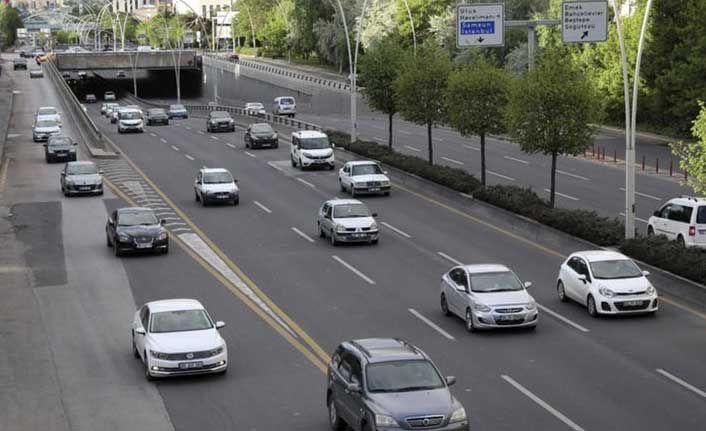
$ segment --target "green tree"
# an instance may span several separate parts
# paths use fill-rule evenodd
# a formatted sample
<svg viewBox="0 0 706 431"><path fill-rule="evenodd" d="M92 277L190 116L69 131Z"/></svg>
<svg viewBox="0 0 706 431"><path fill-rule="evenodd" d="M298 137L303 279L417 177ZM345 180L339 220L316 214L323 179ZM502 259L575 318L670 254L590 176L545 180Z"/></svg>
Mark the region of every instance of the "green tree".
<svg viewBox="0 0 706 431"><path fill-rule="evenodd" d="M445 100L448 78L452 65L447 52L432 42L423 44L418 50L416 57L407 58L401 72L393 85L397 100L397 105L403 118L416 124L427 126L428 150L428 162L433 165L433 153L432 128L443 123L446 119Z"/></svg>
<svg viewBox="0 0 706 431"><path fill-rule="evenodd" d="M509 81L507 73L502 69L494 67L482 59L471 66L466 66L450 73L447 94L447 107L449 122L462 136L478 135L480 139L481 151L481 184L486 185L485 139L487 134L494 134L501 133L504 129L504 111L508 103Z"/></svg>
<svg viewBox="0 0 706 431"><path fill-rule="evenodd" d="M592 142L593 125L599 116L594 91L584 74L567 56L566 49L552 48L545 51L538 61L535 67L519 80L511 89L509 103L506 115L507 127L511 136L526 153L540 153L551 156L551 171L550 206L554 207L555 201L557 155L578 155Z"/></svg>
<svg viewBox="0 0 706 431"><path fill-rule="evenodd" d="M16 30L23 27L23 22L18 10L4 3L0 4L0 38L2 42L2 47L3 49L14 44L16 39Z"/></svg>
<svg viewBox="0 0 706 431"><path fill-rule="evenodd" d="M398 110L393 85L399 74L405 57L402 49L392 39L387 38L368 50L360 60L358 66L360 70L359 77L362 93L372 108L388 115L388 146L392 149L393 135L393 117Z"/></svg>
<svg viewBox="0 0 706 431"><path fill-rule="evenodd" d="M680 166L684 171L689 173L689 177L687 183L697 194L706 194L706 106L701 100L699 103L700 111L697 117L693 122L691 131L693 136L698 142L692 143L678 142L670 145L672 151L680 160Z"/></svg>

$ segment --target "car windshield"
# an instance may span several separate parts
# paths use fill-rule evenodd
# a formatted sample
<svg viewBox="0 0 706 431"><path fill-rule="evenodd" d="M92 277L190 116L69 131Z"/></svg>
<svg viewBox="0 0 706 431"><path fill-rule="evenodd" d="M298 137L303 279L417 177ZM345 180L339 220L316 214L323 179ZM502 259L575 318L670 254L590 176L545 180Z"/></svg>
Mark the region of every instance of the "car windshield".
<svg viewBox="0 0 706 431"><path fill-rule="evenodd" d="M52 147L57 146L68 146L72 144L70 138L63 136L59 136L61 137L55 137L51 138L48 142L48 146Z"/></svg>
<svg viewBox="0 0 706 431"><path fill-rule="evenodd" d="M518 291L525 289L514 273L507 271L495 272L486 273L470 274L471 291L476 292L486 293L493 292Z"/></svg>
<svg viewBox="0 0 706 431"><path fill-rule="evenodd" d="M203 177L203 182L206 184L215 184L232 183L233 179L229 172L211 172L209 173L205 173Z"/></svg>
<svg viewBox="0 0 706 431"><path fill-rule="evenodd" d="M219 119L230 118L230 116L227 112L219 111L215 111L217 112L212 112L210 115L212 119Z"/></svg>
<svg viewBox="0 0 706 431"><path fill-rule="evenodd" d="M98 173L95 165L91 163L85 163L80 164L68 164L66 171L67 175L93 175Z"/></svg>
<svg viewBox="0 0 706 431"><path fill-rule="evenodd" d="M408 360L369 364L366 368L367 385L369 392L402 392L426 390L439 389L445 387L444 382L434 366L429 362L425 360Z"/></svg>
<svg viewBox="0 0 706 431"><path fill-rule="evenodd" d="M271 134L275 132L269 124L255 124L251 126L251 131L252 133L261 134Z"/></svg>
<svg viewBox="0 0 706 431"><path fill-rule="evenodd" d="M315 149L325 149L331 147L329 142L328 137L318 137L316 138L306 138L300 139L300 144L302 149L308 150Z"/></svg>
<svg viewBox="0 0 706 431"><path fill-rule="evenodd" d="M150 332L153 333L163 333L191 331L211 329L213 326L210 319L204 310L179 310L177 311L160 312L152 314Z"/></svg>
<svg viewBox="0 0 706 431"><path fill-rule="evenodd" d="M116 95L112 92L105 92L105 94L103 95L108 96L112 96Z"/></svg>
<svg viewBox="0 0 706 431"><path fill-rule="evenodd" d="M37 115L41 116L48 115L55 115L57 114L57 110L54 108L40 108L38 111Z"/></svg>
<svg viewBox="0 0 706 431"><path fill-rule="evenodd" d="M342 204L334 206L333 217L338 219L343 218L370 217L370 213L368 209L365 205L361 204Z"/></svg>
<svg viewBox="0 0 706 431"><path fill-rule="evenodd" d="M379 166L375 164L366 164L364 165L354 165L352 168L352 176L363 175L368 175L383 174Z"/></svg>
<svg viewBox="0 0 706 431"><path fill-rule="evenodd" d="M53 120L40 120L36 122L36 127L42 128L46 128L57 127L57 122Z"/></svg>
<svg viewBox="0 0 706 431"><path fill-rule="evenodd" d="M129 212L122 212L119 216L119 225L122 226L150 225L158 224L158 220L152 211L131 211Z"/></svg>
<svg viewBox="0 0 706 431"><path fill-rule="evenodd" d="M151 109L148 111L151 116L162 116L166 115L166 112L162 109Z"/></svg>
<svg viewBox="0 0 706 431"><path fill-rule="evenodd" d="M641 271L633 261L628 259L621 259L617 260L590 262L591 269L593 274L596 279L617 279L642 277L643 275Z"/></svg>
<svg viewBox="0 0 706 431"><path fill-rule="evenodd" d="M290 98L282 98L279 103L282 105L293 105L294 103L294 99Z"/></svg>
<svg viewBox="0 0 706 431"><path fill-rule="evenodd" d="M85 98L90 99L94 99L97 97L93 94L89 94L85 96L87 97Z"/></svg>
<svg viewBox="0 0 706 431"><path fill-rule="evenodd" d="M170 105L169 109L172 111L184 111L185 109L186 108L182 105Z"/></svg>
<svg viewBox="0 0 706 431"><path fill-rule="evenodd" d="M121 120L122 119L127 119L129 120L134 119L138 119L141 117L139 112L131 111L124 111L120 113Z"/></svg>

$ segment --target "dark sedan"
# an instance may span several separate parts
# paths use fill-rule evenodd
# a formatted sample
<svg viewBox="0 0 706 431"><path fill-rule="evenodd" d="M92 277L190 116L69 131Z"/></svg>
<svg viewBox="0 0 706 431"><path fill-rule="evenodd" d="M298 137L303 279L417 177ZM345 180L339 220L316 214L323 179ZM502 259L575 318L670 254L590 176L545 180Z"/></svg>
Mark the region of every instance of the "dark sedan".
<svg viewBox="0 0 706 431"><path fill-rule="evenodd" d="M62 161L77 161L77 156L76 149L77 143L74 143L69 137L61 135L55 135L49 137L44 145L45 151L45 159L47 163Z"/></svg>
<svg viewBox="0 0 706 431"><path fill-rule="evenodd" d="M246 148L261 148L265 146L273 148L278 148L278 135L271 126L269 123L256 123L250 125L246 131L244 136L244 140Z"/></svg>
<svg viewBox="0 0 706 431"><path fill-rule="evenodd" d="M74 161L67 163L60 175L60 180L61 190L65 196L69 196L79 194L94 194L103 195L102 172L98 170L94 162L88 161Z"/></svg>
<svg viewBox="0 0 706 431"><path fill-rule="evenodd" d="M27 70L27 65L26 60L22 59L14 59L13 62L13 70L15 70L22 69Z"/></svg>
<svg viewBox="0 0 706 431"><path fill-rule="evenodd" d="M167 113L170 119L178 118L183 119L187 119L189 116L188 112L184 105L179 104L175 104L169 106Z"/></svg>
<svg viewBox="0 0 706 431"><path fill-rule="evenodd" d="M164 254L168 253L169 243L167 231L164 227L164 220L159 220L151 208L129 207L113 211L106 224L106 242L108 247L112 247L116 256L120 256L127 252L136 252L147 251Z"/></svg>
<svg viewBox="0 0 706 431"><path fill-rule="evenodd" d="M235 124L229 113L224 111L214 111L209 113L209 116L207 122L207 130L210 134L210 132L224 131L229 132L235 132Z"/></svg>
<svg viewBox="0 0 706 431"><path fill-rule="evenodd" d="M148 109L146 113L146 125L153 125L158 124L169 125L169 117L164 109L158 108L154 108L152 109Z"/></svg>

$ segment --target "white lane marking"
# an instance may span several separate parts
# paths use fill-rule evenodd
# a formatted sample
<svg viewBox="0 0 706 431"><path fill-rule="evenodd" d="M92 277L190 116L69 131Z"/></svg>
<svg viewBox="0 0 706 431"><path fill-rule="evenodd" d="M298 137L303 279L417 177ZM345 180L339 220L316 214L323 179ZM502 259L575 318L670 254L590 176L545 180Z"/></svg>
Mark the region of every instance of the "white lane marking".
<svg viewBox="0 0 706 431"><path fill-rule="evenodd" d="M221 139L216 136L211 136L211 139L216 140L218 140Z"/></svg>
<svg viewBox="0 0 706 431"><path fill-rule="evenodd" d="M234 149L237 147L234 144L230 143L226 143L226 147L227 146L231 148Z"/></svg>
<svg viewBox="0 0 706 431"><path fill-rule="evenodd" d="M472 150L476 151L480 151L482 150L478 147L473 146L464 144L463 147Z"/></svg>
<svg viewBox="0 0 706 431"><path fill-rule="evenodd" d="M258 157L256 155L247 151L244 151L244 153L250 157L254 158Z"/></svg>
<svg viewBox="0 0 706 431"><path fill-rule="evenodd" d="M18 95L22 93L22 92L18 90L14 90L11 92L15 95Z"/></svg>
<svg viewBox="0 0 706 431"><path fill-rule="evenodd" d="M297 182L298 181L310 187L315 188L315 185L301 178L297 178Z"/></svg>
<svg viewBox="0 0 706 431"><path fill-rule="evenodd" d="M421 152L422 150L418 148L406 145L404 147L410 150L417 152Z"/></svg>
<svg viewBox="0 0 706 431"><path fill-rule="evenodd" d="M150 134L150 136L154 137L158 136L154 133L152 132L148 133Z"/></svg>
<svg viewBox="0 0 706 431"><path fill-rule="evenodd" d="M268 162L267 165L281 172L284 172L282 168L278 166L273 162Z"/></svg>
<svg viewBox="0 0 706 431"><path fill-rule="evenodd" d="M636 195L644 197L658 201L662 201L664 199L662 198L651 195L635 191L635 193ZM625 188L622 187L618 190L625 192Z"/></svg>
<svg viewBox="0 0 706 431"><path fill-rule="evenodd" d="M706 398L706 393L700 389L688 383L682 379L662 369L656 369L656 373L657 372L665 377L687 389L702 397L702 398Z"/></svg>
<svg viewBox="0 0 706 431"><path fill-rule="evenodd" d="M339 257L333 254L332 258L338 262L357 275L369 284L374 285L375 281L371 279L364 274L353 266L348 263Z"/></svg>
<svg viewBox="0 0 706 431"><path fill-rule="evenodd" d="M559 320L571 326L580 331L585 333L590 332L588 329L555 312L544 306L538 303L537 302L537 307L544 312Z"/></svg>
<svg viewBox="0 0 706 431"><path fill-rule="evenodd" d="M560 193L555 191L555 194L558 196L575 201L579 201L579 198ZM545 187L544 191L548 193L550 193L550 189L546 189Z"/></svg>
<svg viewBox="0 0 706 431"><path fill-rule="evenodd" d="M182 220L178 217L160 217L164 220Z"/></svg>
<svg viewBox="0 0 706 431"><path fill-rule="evenodd" d="M501 375L501 378L510 384L522 393L568 426L575 431L583 431L583 429L564 415L523 386L507 375Z"/></svg>
<svg viewBox="0 0 706 431"><path fill-rule="evenodd" d="M474 197L466 193L461 193L463 192L459 193L462 197L470 199L474 199Z"/></svg>
<svg viewBox="0 0 706 431"><path fill-rule="evenodd" d="M163 225L168 227L171 226L186 226L187 224L183 222L171 222L170 223L166 223Z"/></svg>
<svg viewBox="0 0 706 431"><path fill-rule="evenodd" d="M414 309L410 308L407 310L419 319L426 324L446 338L450 340L455 340L455 338L447 332L445 331L433 322Z"/></svg>
<svg viewBox="0 0 706 431"><path fill-rule="evenodd" d="M197 133L203 135L205 134L203 131L199 130L198 129Z"/></svg>
<svg viewBox="0 0 706 431"><path fill-rule="evenodd" d="M438 251L437 254L442 257L453 263L457 265L463 265L460 261L442 252Z"/></svg>
<svg viewBox="0 0 706 431"><path fill-rule="evenodd" d="M643 223L649 223L649 221L648 220L637 217L635 217L635 220L637 220ZM625 217L625 213L621 212L618 214L623 217Z"/></svg>
<svg viewBox="0 0 706 431"><path fill-rule="evenodd" d="M386 143L387 141L384 139L378 137L374 137L373 139L378 142L382 143Z"/></svg>
<svg viewBox="0 0 706 431"><path fill-rule="evenodd" d="M170 147L175 151L180 151L179 148L173 145Z"/></svg>
<svg viewBox="0 0 706 431"><path fill-rule="evenodd" d="M166 144L167 142L167 140L163 138L160 138L160 140L161 142Z"/></svg>
<svg viewBox="0 0 706 431"><path fill-rule="evenodd" d="M373 128L380 130L384 130L385 128L381 126L374 124L369 125Z"/></svg>
<svg viewBox="0 0 706 431"><path fill-rule="evenodd" d="M152 207L153 210L162 210L162 211L166 210L170 210L172 208L164 207ZM174 214L174 212L169 211L169 213Z"/></svg>
<svg viewBox="0 0 706 431"><path fill-rule="evenodd" d="M10 139L22 136L22 134L12 133L13 134L8 134L7 137L8 138Z"/></svg>
<svg viewBox="0 0 706 431"><path fill-rule="evenodd" d="M193 128L189 126L185 126L185 127L187 130L191 130Z"/></svg>
<svg viewBox="0 0 706 431"><path fill-rule="evenodd" d="M255 206L256 205L264 211L269 214L270 213L272 213L272 211L268 208L262 204L257 201L254 201Z"/></svg>
<svg viewBox="0 0 706 431"><path fill-rule="evenodd" d="M187 154L186 153L185 157L190 160L192 161L195 160L194 157L191 156Z"/></svg>
<svg viewBox="0 0 706 431"><path fill-rule="evenodd" d="M170 230L173 232L187 231L191 231L191 229L189 228L175 228Z"/></svg>
<svg viewBox="0 0 706 431"><path fill-rule="evenodd" d="M464 165L464 163L460 161L453 159L445 157L441 157L441 159L445 160L452 163L460 165Z"/></svg>
<svg viewBox="0 0 706 431"><path fill-rule="evenodd" d="M287 330L294 338L299 338L266 303L253 291L247 285L198 235L194 233L184 233L177 236L205 261L236 287L240 291L281 326Z"/></svg>
<svg viewBox="0 0 706 431"><path fill-rule="evenodd" d="M444 139L443 138L433 137L433 141L438 142L444 142Z"/></svg>
<svg viewBox="0 0 706 431"><path fill-rule="evenodd" d="M411 238L411 235L410 235L399 229L385 222L381 222L381 224L393 231L406 238Z"/></svg>
<svg viewBox="0 0 706 431"><path fill-rule="evenodd" d="M295 227L291 227L291 231L292 230L300 236L311 243L314 243L315 241L315 240L300 230Z"/></svg>
<svg viewBox="0 0 706 431"><path fill-rule="evenodd" d="M486 170L486 172L490 175L492 175L501 178L511 181L516 181L514 178L501 174L498 173L490 170Z"/></svg>
<svg viewBox="0 0 706 431"><path fill-rule="evenodd" d="M530 164L530 162L525 160L520 159L509 156L504 156L503 158L507 160L509 160L528 165Z"/></svg>
<svg viewBox="0 0 706 431"><path fill-rule="evenodd" d="M399 132L406 135L411 135L414 133L407 130L403 129L399 129Z"/></svg>
<svg viewBox="0 0 706 431"><path fill-rule="evenodd" d="M582 180L586 181L590 181L590 179L579 175L557 169L556 172L559 174Z"/></svg>

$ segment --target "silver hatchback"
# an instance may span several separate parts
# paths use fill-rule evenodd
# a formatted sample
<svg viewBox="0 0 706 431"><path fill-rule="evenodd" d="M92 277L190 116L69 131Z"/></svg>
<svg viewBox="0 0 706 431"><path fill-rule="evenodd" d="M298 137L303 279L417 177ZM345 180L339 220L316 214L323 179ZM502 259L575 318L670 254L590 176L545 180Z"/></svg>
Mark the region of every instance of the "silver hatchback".
<svg viewBox="0 0 706 431"><path fill-rule="evenodd" d="M329 237L331 242L335 246L342 242L365 242L373 244L378 244L379 232L378 226L374 219L378 215L375 213L371 213L365 204L357 200L349 199L333 199L325 202L319 210L317 220L317 227L321 238Z"/></svg>

